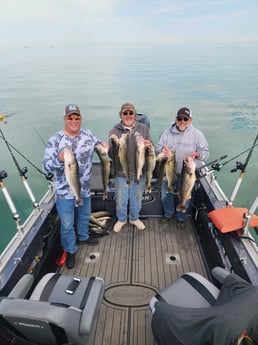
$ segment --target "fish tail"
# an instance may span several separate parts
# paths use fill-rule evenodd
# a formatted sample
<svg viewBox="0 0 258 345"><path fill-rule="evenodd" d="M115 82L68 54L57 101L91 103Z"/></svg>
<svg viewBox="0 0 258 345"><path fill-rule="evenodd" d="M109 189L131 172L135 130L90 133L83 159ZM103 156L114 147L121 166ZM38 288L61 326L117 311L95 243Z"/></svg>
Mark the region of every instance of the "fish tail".
<svg viewBox="0 0 258 345"><path fill-rule="evenodd" d="M177 205L176 210L178 212L180 212L185 213L186 211L186 206L182 204L178 204L180 205Z"/></svg>
<svg viewBox="0 0 258 345"><path fill-rule="evenodd" d="M83 205L83 199L81 198L79 199L77 199L75 203L75 207L78 207Z"/></svg>
<svg viewBox="0 0 258 345"><path fill-rule="evenodd" d="M146 187L145 193L150 193L151 191L151 186L150 185Z"/></svg>
<svg viewBox="0 0 258 345"><path fill-rule="evenodd" d="M173 193L174 191L173 187L172 186L168 186L166 190L166 193Z"/></svg>

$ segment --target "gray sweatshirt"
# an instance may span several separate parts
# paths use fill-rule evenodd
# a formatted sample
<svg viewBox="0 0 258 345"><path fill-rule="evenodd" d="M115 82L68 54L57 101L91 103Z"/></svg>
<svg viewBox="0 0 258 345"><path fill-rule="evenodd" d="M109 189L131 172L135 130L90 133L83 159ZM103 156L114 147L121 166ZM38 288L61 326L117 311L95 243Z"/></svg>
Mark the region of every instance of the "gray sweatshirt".
<svg viewBox="0 0 258 345"><path fill-rule="evenodd" d="M200 156L197 160L202 161L206 160L209 156L208 143L204 135L201 131L197 129L191 124L188 126L184 132L180 132L177 128L174 122L170 127L164 130L161 134L158 142L156 146L156 153L157 155L161 152L163 147L166 146L170 149L174 149L176 152L176 166L177 164L176 173L180 174L182 170L183 162L184 157L190 156L190 153L195 151L199 152Z"/></svg>

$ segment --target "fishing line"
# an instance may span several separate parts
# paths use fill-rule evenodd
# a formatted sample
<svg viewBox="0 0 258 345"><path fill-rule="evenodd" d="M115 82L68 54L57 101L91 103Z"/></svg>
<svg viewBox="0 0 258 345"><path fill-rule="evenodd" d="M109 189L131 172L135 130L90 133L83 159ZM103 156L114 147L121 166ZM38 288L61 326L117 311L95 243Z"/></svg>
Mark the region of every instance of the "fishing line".
<svg viewBox="0 0 258 345"><path fill-rule="evenodd" d="M44 140L40 134L34 126L31 125L33 124L28 123L28 126L29 124L36 133L45 147L47 146L47 144Z"/></svg>
<svg viewBox="0 0 258 345"><path fill-rule="evenodd" d="M16 167L18 171L21 176L24 176L27 171L26 172L26 168L21 169L18 163L18 162L15 157L8 142L5 137L0 127L0 131L2 138L4 141L14 162Z"/></svg>
<svg viewBox="0 0 258 345"><path fill-rule="evenodd" d="M243 172L244 172L248 164L252 154L254 147L258 145L256 143L258 139L258 134L257 134L253 144L251 148L250 147L248 155L244 164L239 163L241 162L236 162L236 168L231 170L231 172L234 172L238 170L239 169Z"/></svg>
<svg viewBox="0 0 258 345"><path fill-rule="evenodd" d="M17 164L19 163L17 162L11 149L11 148L14 150L24 159L37 171L41 174L45 176L47 180L52 179L53 175L48 173L48 174L44 172L40 169L31 161L15 147L10 143L6 140L5 136L4 136L2 131L0 127L0 133L1 133L0 137L5 143L8 148L9 152L10 152L12 157ZM20 174L20 168L18 164L18 168Z"/></svg>

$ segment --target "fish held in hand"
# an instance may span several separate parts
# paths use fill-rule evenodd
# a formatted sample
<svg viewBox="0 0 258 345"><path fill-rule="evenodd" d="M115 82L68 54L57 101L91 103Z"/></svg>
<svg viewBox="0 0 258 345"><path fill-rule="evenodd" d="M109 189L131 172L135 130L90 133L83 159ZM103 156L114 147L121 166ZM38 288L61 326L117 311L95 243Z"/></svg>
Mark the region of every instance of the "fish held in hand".
<svg viewBox="0 0 258 345"><path fill-rule="evenodd" d="M158 155L157 160L159 163L158 173L159 191L161 191L162 187L163 180L166 178L168 182L168 184L166 192L174 192L174 188L173 185L175 180L176 174L176 165L175 150L173 149L168 149L167 153L162 152Z"/></svg>
<svg viewBox="0 0 258 345"><path fill-rule="evenodd" d="M169 151L165 166L165 174L167 178L168 184L166 192L174 192L174 188L173 186L176 176L176 165L175 150L173 149L169 149Z"/></svg>
<svg viewBox="0 0 258 345"><path fill-rule="evenodd" d="M153 176L153 172L155 168L156 162L156 158L155 151L153 145L150 146L152 147L147 147L146 150L146 155L145 159L146 163L146 193L150 193L151 191L151 181Z"/></svg>
<svg viewBox="0 0 258 345"><path fill-rule="evenodd" d="M109 178L110 176L110 161L108 155L108 148L100 144L97 144L95 147L97 153L100 159L101 165L102 182L104 191L103 192L103 200L105 200L107 198Z"/></svg>
<svg viewBox="0 0 258 345"><path fill-rule="evenodd" d="M160 193L162 189L162 187L163 181L165 177L165 166L167 159L167 155L166 155L162 152L160 153L159 153L157 157L158 167L158 189Z"/></svg>
<svg viewBox="0 0 258 345"><path fill-rule="evenodd" d="M120 138L119 138L114 134L113 133L110 137L111 142L112 142L116 145L117 149L117 155L121 165L126 179L127 185L130 185L130 177L128 161L127 156L127 146L128 134L122 134Z"/></svg>
<svg viewBox="0 0 258 345"><path fill-rule="evenodd" d="M179 191L180 203L177 205L176 210L178 212L186 212L186 201L191 198L191 193L195 183L196 179L195 168L196 170L196 164L193 158L189 157L185 157L184 160L181 176L181 183Z"/></svg>
<svg viewBox="0 0 258 345"><path fill-rule="evenodd" d="M143 167L145 163L145 144L144 139L142 136L138 135L136 138L136 148L137 146L136 153L136 183L139 184L141 175L142 175Z"/></svg>
<svg viewBox="0 0 258 345"><path fill-rule="evenodd" d="M75 196L75 206L77 207L83 204L83 201L80 195L81 189L81 185L79 177L79 169L77 161L74 152L70 149L65 147L64 152L64 158L65 174L67 182L70 188L70 190Z"/></svg>

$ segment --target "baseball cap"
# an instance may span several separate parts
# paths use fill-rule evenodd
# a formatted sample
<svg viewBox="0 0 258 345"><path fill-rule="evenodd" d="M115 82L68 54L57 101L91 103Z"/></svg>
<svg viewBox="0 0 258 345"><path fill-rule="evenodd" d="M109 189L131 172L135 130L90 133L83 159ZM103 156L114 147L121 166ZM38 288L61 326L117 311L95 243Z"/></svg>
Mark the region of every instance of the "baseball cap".
<svg viewBox="0 0 258 345"><path fill-rule="evenodd" d="M122 105L120 110L120 114L125 110L133 110L136 114L136 109L134 105L135 104L129 103L125 103L123 104Z"/></svg>
<svg viewBox="0 0 258 345"><path fill-rule="evenodd" d="M74 104L70 104L66 106L65 105L64 112L64 116L67 116L72 114L76 114L81 115L80 110L78 106Z"/></svg>
<svg viewBox="0 0 258 345"><path fill-rule="evenodd" d="M177 117L181 116L185 116L189 118L192 118L192 113L191 109L186 107L183 107L179 109L177 113Z"/></svg>

